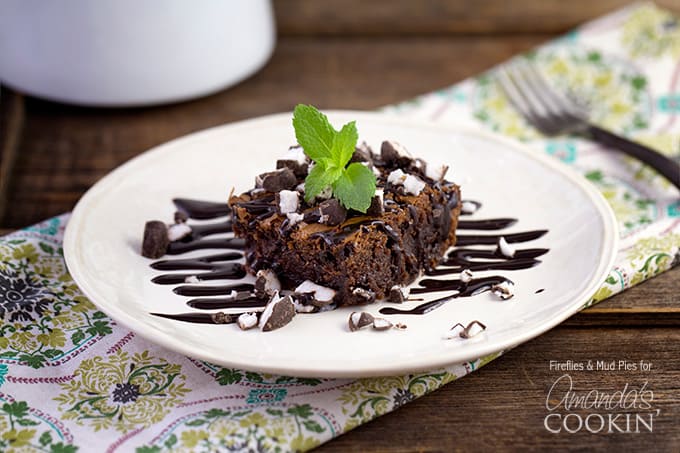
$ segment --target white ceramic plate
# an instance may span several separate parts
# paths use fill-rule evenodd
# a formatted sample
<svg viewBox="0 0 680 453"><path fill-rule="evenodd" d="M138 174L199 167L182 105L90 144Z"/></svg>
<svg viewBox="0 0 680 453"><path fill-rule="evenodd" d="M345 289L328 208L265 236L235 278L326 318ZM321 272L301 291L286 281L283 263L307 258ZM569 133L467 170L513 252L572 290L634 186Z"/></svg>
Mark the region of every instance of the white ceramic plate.
<svg viewBox="0 0 680 453"><path fill-rule="evenodd" d="M174 210L170 199L177 196L224 201L233 186L239 192L251 188L256 174L273 169L277 158L294 140L290 114L275 115L214 128L166 143L126 163L97 183L79 202L67 227L64 248L69 271L82 290L99 308L140 335L176 351L224 366L290 375L322 377L350 377L388 375L424 370L470 360L511 347L545 332L579 310L602 284L613 262L618 237L614 217L604 200L589 183L561 164L526 149L519 144L496 135L361 112L329 112L329 118L337 126L356 119L361 139L378 149L383 139L398 140L420 158L450 164L449 178L461 185L464 197L485 203L473 218L514 217L520 220L507 232L548 229L549 233L537 240L519 245L524 248L544 247L550 249L537 267L519 271L493 271L515 281L515 298L502 302L489 293L458 299L424 316L392 315L390 320L407 324L407 330L349 332L346 326L351 308L310 315L298 315L287 327L264 334L258 330L241 331L234 325L193 324L150 316L150 312L180 313L192 310L185 305L187 298L175 295L169 287L149 282L157 273L139 253L144 222L151 219L171 220ZM442 335L456 322L466 323L477 318L489 327L482 335L471 340L445 340ZM376 315L383 304L378 303L365 308Z"/></svg>

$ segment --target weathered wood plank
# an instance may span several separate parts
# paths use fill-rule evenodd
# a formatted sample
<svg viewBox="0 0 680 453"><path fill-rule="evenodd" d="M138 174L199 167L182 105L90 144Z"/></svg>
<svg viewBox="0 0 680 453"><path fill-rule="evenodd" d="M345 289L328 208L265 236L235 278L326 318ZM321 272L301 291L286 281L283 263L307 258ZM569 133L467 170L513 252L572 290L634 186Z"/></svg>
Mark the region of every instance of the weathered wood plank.
<svg viewBox="0 0 680 453"><path fill-rule="evenodd" d="M5 90L2 94L2 103L0 103L0 224L2 224L3 217L5 212L8 199L8 190L12 176L14 172L24 120L24 103L23 96L9 90Z"/></svg>
<svg viewBox="0 0 680 453"><path fill-rule="evenodd" d="M573 0L567 3L561 0L514 0L510 3L505 0L374 0L370 1L354 0L274 0L274 6L279 32L282 36L329 35L371 35L376 36L489 34L536 33L562 33L592 19L630 4L630 0ZM676 12L680 12L680 3L676 0L657 0L657 5Z"/></svg>
<svg viewBox="0 0 680 453"><path fill-rule="evenodd" d="M658 451L678 451L680 447L680 432L677 428L680 412L677 397L680 392L680 356L677 350L680 334L679 329L580 329L558 328L515 349L481 369L393 412L358 428L321 447L318 452L373 451L522 451L563 450L577 448L593 451L648 451L650 444ZM563 374L571 375L574 390L581 394L594 390L611 394L616 391L639 390L647 382L646 389L653 392L650 403L651 411L661 410L654 418L652 432L641 426L640 433L590 433L583 428L580 432L552 434L544 426L549 388ZM592 361L617 362L624 360L639 367L637 371L562 371L550 369L550 360L565 363L570 359L574 363ZM609 410L574 410L584 419L591 412L602 413L606 417ZM610 411L645 414L638 396L637 409ZM641 360L652 363L652 369L647 372L638 371ZM555 392L551 401L556 402L560 393ZM554 429L553 418L548 425ZM625 431L625 421L619 424Z"/></svg>

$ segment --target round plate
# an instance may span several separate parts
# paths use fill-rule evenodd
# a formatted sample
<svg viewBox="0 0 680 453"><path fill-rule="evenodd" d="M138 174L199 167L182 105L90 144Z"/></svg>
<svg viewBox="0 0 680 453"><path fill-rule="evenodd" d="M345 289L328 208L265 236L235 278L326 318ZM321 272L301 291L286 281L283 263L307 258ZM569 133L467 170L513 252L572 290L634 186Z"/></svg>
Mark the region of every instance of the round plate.
<svg viewBox="0 0 680 453"><path fill-rule="evenodd" d="M95 305L119 322L148 339L178 352L224 366L288 375L322 377L353 377L397 374L431 369L474 359L515 346L545 332L579 310L597 290L613 264L618 234L614 217L601 195L586 181L561 164L502 137L468 129L417 122L374 113L331 111L328 117L336 127L356 119L360 137L378 150L383 139L395 140L406 146L413 155L451 166L447 178L460 184L464 199L480 200L484 205L472 218L513 217L520 220L506 232L546 229L550 231L541 238L519 246L549 248L540 265L526 270L480 272L505 275L515 282L515 297L503 302L489 293L457 299L425 315L396 315L388 319L406 324L408 329L379 332L369 329L350 333L346 323L352 308L295 317L289 325L271 332L242 331L234 325L191 324L152 316L149 312L187 313L186 298L174 294L171 287L149 282L158 272L149 267L150 261L139 254L144 223L149 219L172 220L174 209L170 199L180 197L225 201L233 186L237 193L253 187L255 175L275 168L275 160L295 141L289 112L214 128L168 142L127 162L93 186L78 203L69 222L64 243L65 258L74 280ZM469 340L444 340L444 334L455 322L466 324L475 319L487 325L485 332ZM383 303L362 307L376 316Z"/></svg>

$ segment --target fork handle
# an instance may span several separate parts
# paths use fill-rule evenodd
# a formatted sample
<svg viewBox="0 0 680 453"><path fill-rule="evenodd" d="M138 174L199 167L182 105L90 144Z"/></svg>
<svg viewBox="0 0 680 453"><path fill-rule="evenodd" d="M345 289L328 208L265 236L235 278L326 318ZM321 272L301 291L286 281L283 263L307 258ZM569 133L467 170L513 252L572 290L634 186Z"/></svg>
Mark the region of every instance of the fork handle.
<svg viewBox="0 0 680 453"><path fill-rule="evenodd" d="M590 124L587 130L589 136L595 141L608 147L616 149L637 159L653 168L671 182L676 188L680 189L680 164L666 156L654 150L639 143L624 138L598 126Z"/></svg>

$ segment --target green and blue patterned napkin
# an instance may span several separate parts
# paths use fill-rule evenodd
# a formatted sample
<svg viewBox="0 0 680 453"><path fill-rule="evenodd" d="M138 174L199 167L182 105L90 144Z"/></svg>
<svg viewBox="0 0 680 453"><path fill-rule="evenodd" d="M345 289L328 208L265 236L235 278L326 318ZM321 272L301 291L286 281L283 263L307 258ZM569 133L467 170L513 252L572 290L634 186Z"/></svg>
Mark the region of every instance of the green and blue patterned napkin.
<svg viewBox="0 0 680 453"><path fill-rule="evenodd" d="M135 451L139 452L240 450L267 451L307 450L471 372L493 359L496 355L423 374L354 380L305 379L272 375L225 368L178 355L136 336L96 309L79 290L68 274L62 255L61 241L67 214L0 239L0 425L0 451ZM540 47L529 55L560 88L569 89L590 102L595 121L671 155L680 156L680 20L648 3L631 7L587 24L560 39ZM523 121L509 105L490 76L486 74L385 110L403 115L459 124L463 120L527 142L538 153L547 153L575 167L600 189L616 213L621 229L621 245L616 265L593 301L602 300L673 266L680 246L680 208L677 191L653 171L632 159L605 151L592 142L570 137L545 139Z"/></svg>

